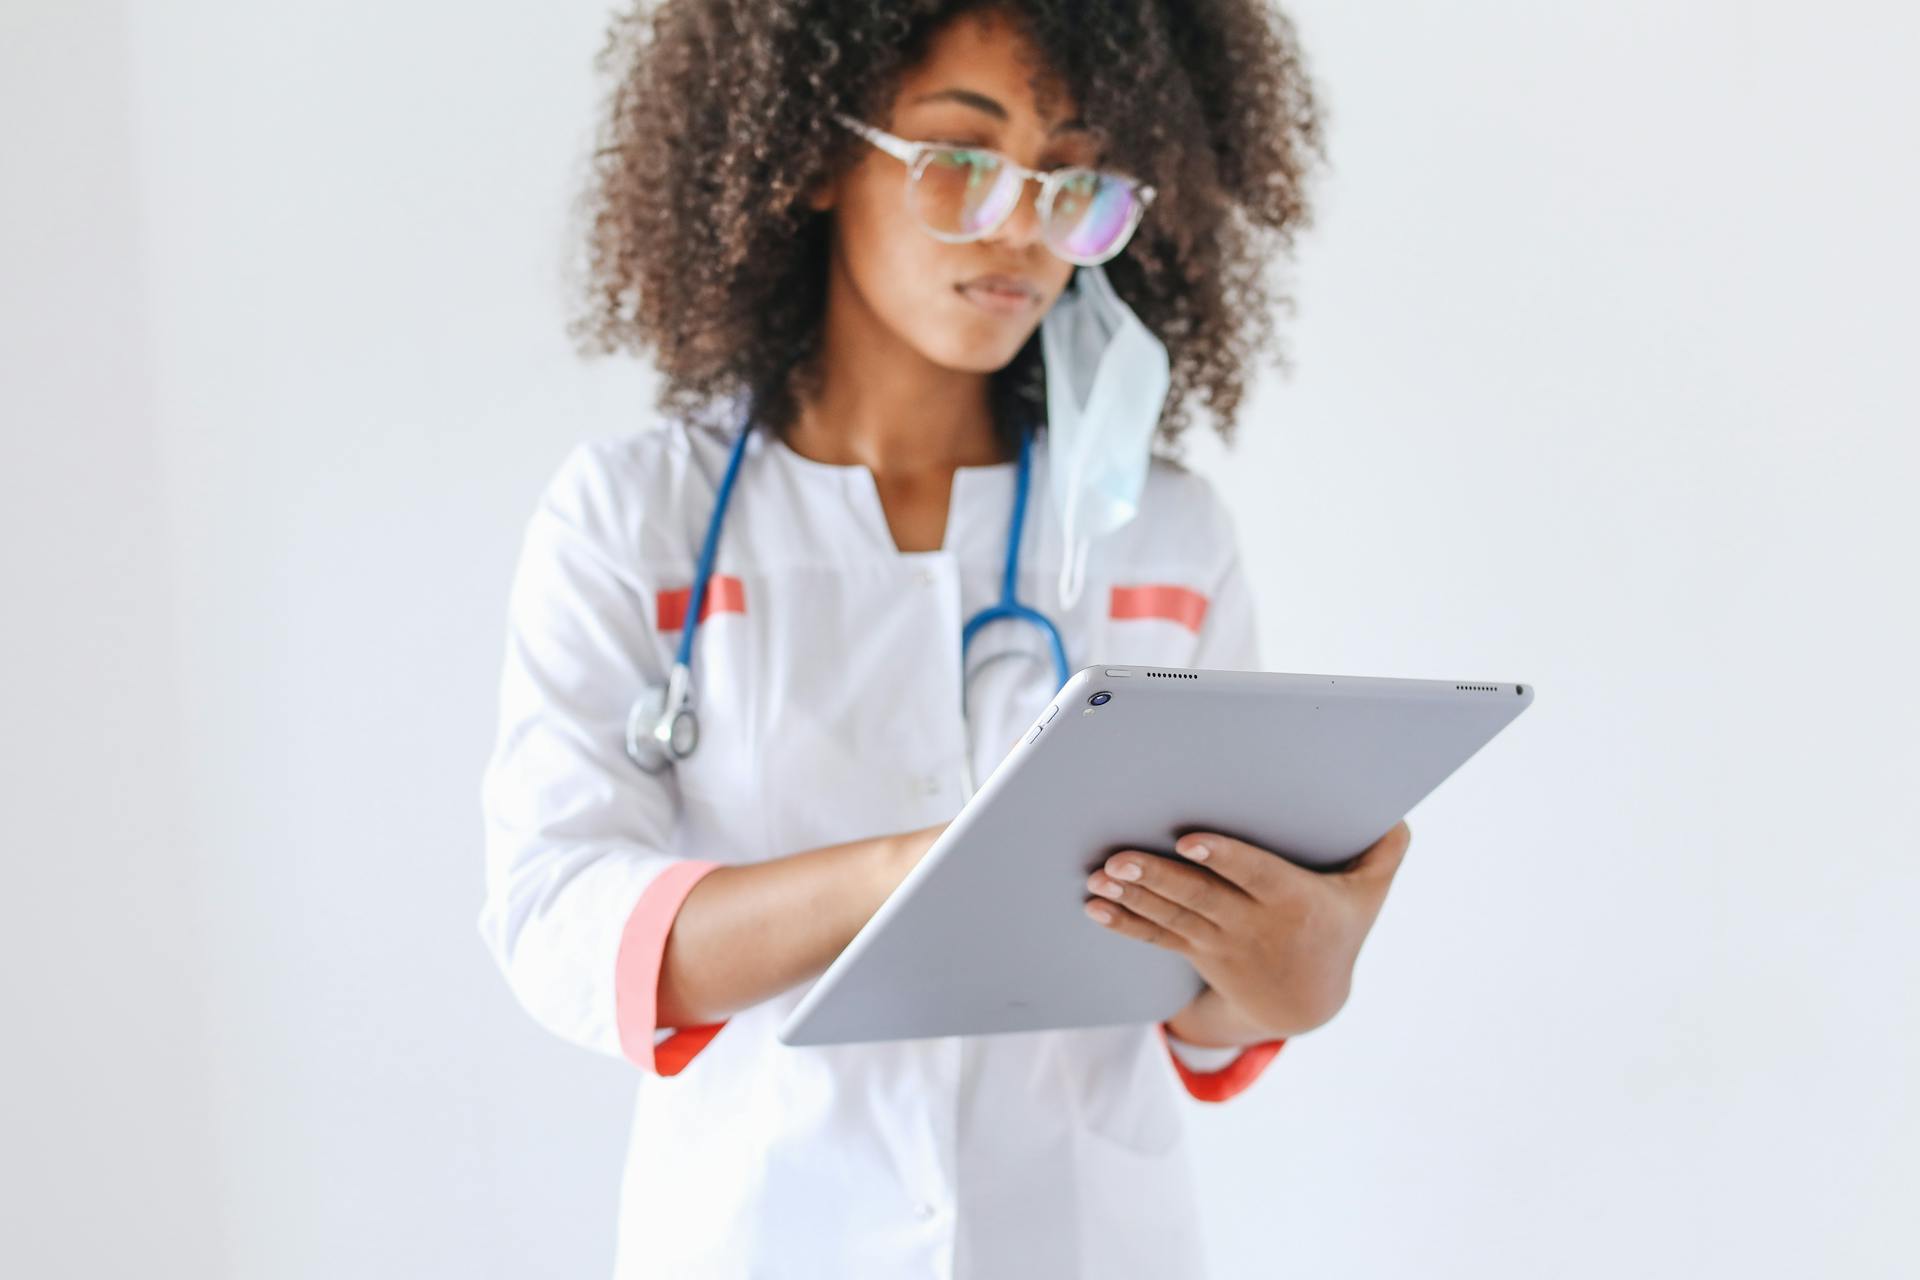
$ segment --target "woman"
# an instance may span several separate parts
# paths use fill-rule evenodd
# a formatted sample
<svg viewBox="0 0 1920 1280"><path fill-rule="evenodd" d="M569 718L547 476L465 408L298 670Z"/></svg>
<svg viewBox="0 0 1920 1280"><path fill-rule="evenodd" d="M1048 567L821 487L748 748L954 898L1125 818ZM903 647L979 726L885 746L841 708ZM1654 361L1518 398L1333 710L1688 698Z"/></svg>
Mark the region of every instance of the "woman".
<svg viewBox="0 0 1920 1280"><path fill-rule="evenodd" d="M489 872L482 932L520 1001L548 1029L641 1069L617 1240L621 1276L1186 1276L1204 1272L1178 1095L1221 1101L1249 1085L1287 1039L1332 1018L1407 841L1405 823L1339 875L1313 875L1258 849L1202 833L1164 857L1118 854L1089 870L1086 924L1187 955L1209 987L1164 1024L794 1048L773 1032L1059 687L1044 629L996 621L963 647L962 622L998 600L1013 511L1028 491L1017 584L1021 601L1052 619L1074 668L1098 662L1257 669L1254 615L1229 519L1205 482L1164 457L1148 464L1134 519L1090 541L1055 509L1068 484L1051 438L1068 415L1043 328L1079 273L1101 272L1165 350L1170 385L1144 416L1171 443L1198 396L1230 432L1246 371L1269 332L1263 261L1306 218L1301 184L1318 125L1289 25L1254 2L1013 5L675 0L617 24L606 59L620 74L593 188L589 301L579 331L599 348L649 351L663 372L665 423L575 447L533 513L512 591L500 729L484 783ZM696 740L675 737L681 684L666 692L690 611ZM1073 202L1092 191L1126 215L1097 228ZM696 569L723 501L710 571Z"/></svg>

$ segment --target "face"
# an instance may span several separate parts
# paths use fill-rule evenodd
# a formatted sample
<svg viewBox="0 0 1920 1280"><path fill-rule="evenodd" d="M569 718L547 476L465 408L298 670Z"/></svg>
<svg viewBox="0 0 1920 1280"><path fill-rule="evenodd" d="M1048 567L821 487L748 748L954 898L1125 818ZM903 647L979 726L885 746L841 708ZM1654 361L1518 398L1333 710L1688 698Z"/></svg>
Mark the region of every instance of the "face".
<svg viewBox="0 0 1920 1280"><path fill-rule="evenodd" d="M1028 182L1018 205L995 233L973 242L948 244L928 234L906 206L907 166L863 141L859 163L811 201L815 208L835 210L832 248L837 286L845 286L883 325L935 364L955 370L989 372L1002 368L1017 354L1072 276L1073 264L1053 255L1041 238L1037 207L1039 183ZM933 35L923 60L904 74L888 119L871 122L909 141L942 142L989 148L1035 170L1099 163L1096 136L1075 118L1075 106L1040 66L1037 54L1008 18L990 9L958 16Z"/></svg>

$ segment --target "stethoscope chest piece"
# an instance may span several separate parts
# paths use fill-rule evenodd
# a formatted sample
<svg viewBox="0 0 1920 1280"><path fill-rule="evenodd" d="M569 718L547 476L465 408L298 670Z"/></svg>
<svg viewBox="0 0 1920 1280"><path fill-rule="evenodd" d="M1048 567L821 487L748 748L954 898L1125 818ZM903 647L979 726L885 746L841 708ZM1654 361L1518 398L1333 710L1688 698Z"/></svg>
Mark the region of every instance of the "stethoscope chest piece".
<svg viewBox="0 0 1920 1280"><path fill-rule="evenodd" d="M690 669L676 664L667 684L649 687L630 707L626 729L626 750L630 759L645 772L657 774L693 754L699 742L698 718L691 704Z"/></svg>

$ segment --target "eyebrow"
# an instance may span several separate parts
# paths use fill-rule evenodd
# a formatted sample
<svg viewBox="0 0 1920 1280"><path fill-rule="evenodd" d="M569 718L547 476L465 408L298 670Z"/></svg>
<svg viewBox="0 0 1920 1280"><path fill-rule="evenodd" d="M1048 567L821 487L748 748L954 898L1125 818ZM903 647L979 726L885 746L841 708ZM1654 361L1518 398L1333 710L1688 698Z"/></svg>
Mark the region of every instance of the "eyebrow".
<svg viewBox="0 0 1920 1280"><path fill-rule="evenodd" d="M949 88L916 97L907 105L915 105L931 101L948 100L969 106L1005 122L1009 118L1006 110L998 101L977 92L961 88ZM1052 126L1050 133L1056 134L1070 130L1087 130L1087 125L1077 117Z"/></svg>

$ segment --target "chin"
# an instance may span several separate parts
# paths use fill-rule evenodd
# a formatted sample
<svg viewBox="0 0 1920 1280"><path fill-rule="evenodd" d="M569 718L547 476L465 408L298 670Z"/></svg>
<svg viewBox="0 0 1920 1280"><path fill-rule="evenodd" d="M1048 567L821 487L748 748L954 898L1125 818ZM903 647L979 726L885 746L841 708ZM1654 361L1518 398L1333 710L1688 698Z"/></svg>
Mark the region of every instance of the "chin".
<svg viewBox="0 0 1920 1280"><path fill-rule="evenodd" d="M1037 326L1030 324L1013 329L1002 326L971 324L954 324L942 327L938 332L926 334L920 348L927 358L945 368L966 372L991 373L1007 367L1031 337Z"/></svg>
<svg viewBox="0 0 1920 1280"><path fill-rule="evenodd" d="M1009 349L1002 344L996 344L992 349L971 349L950 354L932 353L932 358L944 368L964 372L990 374L1005 368L1014 359L1021 347L1017 345Z"/></svg>

